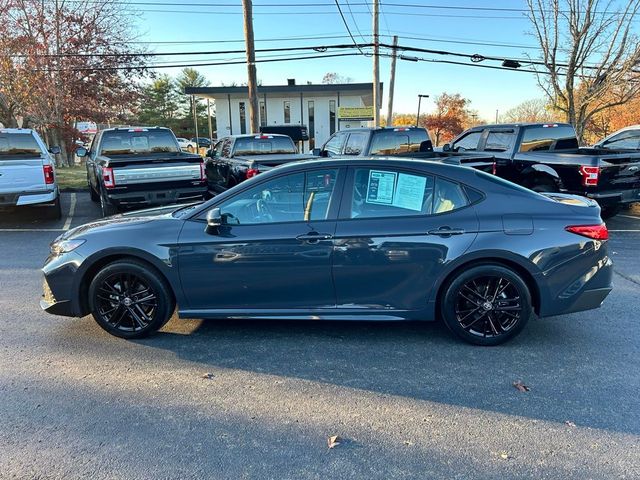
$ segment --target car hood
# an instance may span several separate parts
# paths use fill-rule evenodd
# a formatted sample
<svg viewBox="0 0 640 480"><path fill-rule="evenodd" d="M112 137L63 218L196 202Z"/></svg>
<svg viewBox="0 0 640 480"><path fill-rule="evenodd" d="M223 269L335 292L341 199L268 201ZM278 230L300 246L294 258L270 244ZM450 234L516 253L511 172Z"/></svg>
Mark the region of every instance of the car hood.
<svg viewBox="0 0 640 480"><path fill-rule="evenodd" d="M92 234L98 231L102 231L128 228L142 224L160 220L173 219L172 213L179 209L193 204L176 204L124 213L116 215L100 220L84 224L68 231L56 239L56 241L78 237L90 233Z"/></svg>

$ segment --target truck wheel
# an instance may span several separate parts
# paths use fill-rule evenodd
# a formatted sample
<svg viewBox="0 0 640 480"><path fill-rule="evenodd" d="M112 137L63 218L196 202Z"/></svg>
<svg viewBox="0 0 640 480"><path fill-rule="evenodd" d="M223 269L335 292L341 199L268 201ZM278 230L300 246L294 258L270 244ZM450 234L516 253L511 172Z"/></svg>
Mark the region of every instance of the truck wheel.
<svg viewBox="0 0 640 480"><path fill-rule="evenodd" d="M532 184L527 187L532 190L539 193L546 193L557 192L558 190L557 186L551 181L544 179L534 180Z"/></svg>
<svg viewBox="0 0 640 480"><path fill-rule="evenodd" d="M168 322L175 308L175 302L170 287L161 275L151 266L135 260L120 260L109 264L100 270L90 284L88 295L90 310L97 323L105 330L113 335L123 338L140 338L155 332Z"/></svg>
<svg viewBox="0 0 640 480"><path fill-rule="evenodd" d="M48 218L56 220L58 220L62 218L62 211L61 206L60 195L58 195L55 200L53 206L49 207L48 212Z"/></svg>
<svg viewBox="0 0 640 480"><path fill-rule="evenodd" d="M91 185L90 183L89 185L89 189L90 197L91 201L95 202L99 202L100 201L100 197L99 195Z"/></svg>
<svg viewBox="0 0 640 480"><path fill-rule="evenodd" d="M531 295L526 284L517 273L503 266L494 264L485 264L465 269L445 285L441 297L440 310L447 327L460 338L470 343L487 346L498 345L512 338L522 331L532 314L532 306Z"/></svg>
<svg viewBox="0 0 640 480"><path fill-rule="evenodd" d="M621 209L621 205L611 205L613 206L609 206L601 207L601 218L604 219L608 219L613 217L619 213Z"/></svg>
<svg viewBox="0 0 640 480"><path fill-rule="evenodd" d="M102 216L105 217L111 216L116 214L117 212L117 208L108 200L104 194L100 194L100 203Z"/></svg>

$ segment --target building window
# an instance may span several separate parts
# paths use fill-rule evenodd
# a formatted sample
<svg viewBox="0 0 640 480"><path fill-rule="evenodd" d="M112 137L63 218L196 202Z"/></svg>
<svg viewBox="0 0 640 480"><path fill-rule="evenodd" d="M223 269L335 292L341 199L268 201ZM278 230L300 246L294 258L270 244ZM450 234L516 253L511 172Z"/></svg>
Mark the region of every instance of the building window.
<svg viewBox="0 0 640 480"><path fill-rule="evenodd" d="M240 101L239 106L240 126L241 134L246 134L246 113L245 102L241 102Z"/></svg>
<svg viewBox="0 0 640 480"><path fill-rule="evenodd" d="M266 106L264 101L260 101L259 109L260 113L260 125L262 126L266 126L267 122L266 115Z"/></svg>
<svg viewBox="0 0 640 480"><path fill-rule="evenodd" d="M291 112L290 101L284 101L284 123L288 125L291 121Z"/></svg>
<svg viewBox="0 0 640 480"><path fill-rule="evenodd" d="M330 100L329 103L329 117L330 135L334 134L336 129L336 101L334 100Z"/></svg>
<svg viewBox="0 0 640 480"><path fill-rule="evenodd" d="M310 100L308 103L308 125L309 147L311 149L313 149L315 145L315 118L314 105L314 101Z"/></svg>

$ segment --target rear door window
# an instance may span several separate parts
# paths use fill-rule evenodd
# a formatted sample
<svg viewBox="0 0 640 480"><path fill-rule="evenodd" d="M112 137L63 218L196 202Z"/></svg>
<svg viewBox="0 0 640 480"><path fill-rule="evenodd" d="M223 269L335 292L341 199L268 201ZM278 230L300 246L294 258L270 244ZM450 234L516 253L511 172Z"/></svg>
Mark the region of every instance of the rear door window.
<svg viewBox="0 0 640 480"><path fill-rule="evenodd" d="M475 131L469 133L458 140L452 145L452 151L476 151L482 135L483 131Z"/></svg>
<svg viewBox="0 0 640 480"><path fill-rule="evenodd" d="M368 134L364 133L351 133L347 141L344 151L344 155L361 155L366 145Z"/></svg>
<svg viewBox="0 0 640 480"><path fill-rule="evenodd" d="M510 150L514 142L515 138L515 133L513 129L508 131L489 131L483 150L485 151L504 152Z"/></svg>

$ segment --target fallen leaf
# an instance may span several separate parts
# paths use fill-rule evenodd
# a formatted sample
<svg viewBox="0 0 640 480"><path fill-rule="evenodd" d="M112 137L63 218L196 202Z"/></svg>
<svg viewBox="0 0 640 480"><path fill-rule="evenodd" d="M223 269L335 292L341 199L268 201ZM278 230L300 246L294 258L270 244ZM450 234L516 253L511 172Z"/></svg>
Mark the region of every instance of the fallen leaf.
<svg viewBox="0 0 640 480"><path fill-rule="evenodd" d="M576 427L576 424L573 422L568 420L564 420L566 421L564 422L567 426L572 427Z"/></svg>
<svg viewBox="0 0 640 480"><path fill-rule="evenodd" d="M341 443L341 439L339 436L335 435L334 436L330 436L328 439L328 448L331 449L335 447Z"/></svg>
<svg viewBox="0 0 640 480"><path fill-rule="evenodd" d="M513 382L513 386L518 390L521 392L526 392L530 391L530 387L529 387L522 382L523 381L518 380L518 381Z"/></svg>
<svg viewBox="0 0 640 480"><path fill-rule="evenodd" d="M504 460L507 460L512 458L507 451L503 451L499 453L499 457Z"/></svg>
<svg viewBox="0 0 640 480"><path fill-rule="evenodd" d="M414 443L410 441L406 440L405 442L404 440L404 445L406 446L410 446L414 445Z"/></svg>
<svg viewBox="0 0 640 480"><path fill-rule="evenodd" d="M214 377L214 375L213 374L208 372L208 373L203 374L202 377L202 378L207 379L213 379Z"/></svg>

